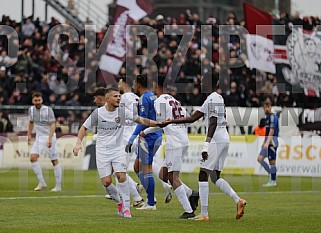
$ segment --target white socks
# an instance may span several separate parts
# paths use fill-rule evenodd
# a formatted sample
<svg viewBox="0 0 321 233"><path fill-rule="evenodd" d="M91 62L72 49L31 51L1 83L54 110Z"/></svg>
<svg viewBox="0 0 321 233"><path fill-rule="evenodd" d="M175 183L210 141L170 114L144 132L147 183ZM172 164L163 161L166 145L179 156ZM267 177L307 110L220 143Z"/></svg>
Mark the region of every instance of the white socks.
<svg viewBox="0 0 321 233"><path fill-rule="evenodd" d="M201 215L206 216L208 216L208 207L209 189L209 185L208 181L204 182L199 182L199 191L201 207Z"/></svg>
<svg viewBox="0 0 321 233"><path fill-rule="evenodd" d="M185 190L187 197L190 197L192 194L193 190L186 185L181 181L182 184Z"/></svg>
<svg viewBox="0 0 321 233"><path fill-rule="evenodd" d="M113 184L111 184L107 187L105 187L106 191L117 204L121 204L123 202L120 199L118 192L116 188Z"/></svg>
<svg viewBox="0 0 321 233"><path fill-rule="evenodd" d="M186 193L185 189L183 185L180 186L174 190L175 193L178 198L179 201L183 207L184 211L188 213L192 213L193 211L191 207L188 199Z"/></svg>
<svg viewBox="0 0 321 233"><path fill-rule="evenodd" d="M123 210L126 211L124 210L129 210L130 206L130 189L129 184L127 178L126 181L121 183L120 182L117 184L121 194L123 202Z"/></svg>
<svg viewBox="0 0 321 233"><path fill-rule="evenodd" d="M222 178L219 179L215 182L217 183L215 183L218 188L220 188L220 190L229 196L234 200L236 204L238 203L240 199L238 195L236 193L231 187L227 181L226 181ZM201 196L201 193L200 194Z"/></svg>
<svg viewBox="0 0 321 233"><path fill-rule="evenodd" d="M171 185L166 182L165 182L159 178L160 167L155 162L154 161L152 165L153 175L156 177L160 180L165 191L165 193L168 193L171 189Z"/></svg>
<svg viewBox="0 0 321 233"><path fill-rule="evenodd" d="M54 187L58 188L61 188L62 174L62 169L60 164L59 163L55 166L54 167L54 173L56 182L56 186Z"/></svg>
<svg viewBox="0 0 321 233"><path fill-rule="evenodd" d="M137 183L127 174L126 173L126 177L128 181L128 183L130 190L130 197L131 195L134 199L134 201L141 201L142 199L142 198L138 192L136 186L137 188Z"/></svg>
<svg viewBox="0 0 321 233"><path fill-rule="evenodd" d="M41 167L39 163L37 162L33 162L31 165L35 175L36 175L37 178L39 182L39 184L44 184L44 185L46 184L44 180Z"/></svg>

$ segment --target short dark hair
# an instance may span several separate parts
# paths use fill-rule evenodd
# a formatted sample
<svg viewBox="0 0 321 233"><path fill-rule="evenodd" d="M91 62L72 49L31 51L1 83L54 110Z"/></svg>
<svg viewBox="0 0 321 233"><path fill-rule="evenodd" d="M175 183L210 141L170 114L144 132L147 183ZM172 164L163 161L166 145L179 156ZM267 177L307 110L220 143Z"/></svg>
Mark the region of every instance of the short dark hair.
<svg viewBox="0 0 321 233"><path fill-rule="evenodd" d="M164 87L164 85L166 78L166 74L160 73L157 78L158 79L154 81L156 82L158 86Z"/></svg>
<svg viewBox="0 0 321 233"><path fill-rule="evenodd" d="M265 118L261 118L260 120L259 127L261 127L261 128L265 126L266 124Z"/></svg>
<svg viewBox="0 0 321 233"><path fill-rule="evenodd" d="M105 96L106 90L107 89L103 87L100 87L96 88L94 95L95 96Z"/></svg>
<svg viewBox="0 0 321 233"><path fill-rule="evenodd" d="M36 97L42 97L42 93L40 92L33 92L32 97L32 99Z"/></svg>
<svg viewBox="0 0 321 233"><path fill-rule="evenodd" d="M147 75L145 74L141 74L136 77L136 82L142 86L142 87L147 88Z"/></svg>
<svg viewBox="0 0 321 233"><path fill-rule="evenodd" d="M131 87L133 84L133 78L132 78L128 76L119 76L118 78L119 82L121 80L127 84L127 85Z"/></svg>
<svg viewBox="0 0 321 233"><path fill-rule="evenodd" d="M105 95L108 94L113 91L119 92L119 89L116 87L110 87L106 89L105 94Z"/></svg>
<svg viewBox="0 0 321 233"><path fill-rule="evenodd" d="M211 72L204 74L202 80L201 79L202 85L202 92L205 93L209 93L213 92L213 87L215 91L216 90L219 80L218 76L213 73L209 73Z"/></svg>
<svg viewBox="0 0 321 233"><path fill-rule="evenodd" d="M271 107L272 105L272 103L268 100L265 101L263 106L266 107Z"/></svg>

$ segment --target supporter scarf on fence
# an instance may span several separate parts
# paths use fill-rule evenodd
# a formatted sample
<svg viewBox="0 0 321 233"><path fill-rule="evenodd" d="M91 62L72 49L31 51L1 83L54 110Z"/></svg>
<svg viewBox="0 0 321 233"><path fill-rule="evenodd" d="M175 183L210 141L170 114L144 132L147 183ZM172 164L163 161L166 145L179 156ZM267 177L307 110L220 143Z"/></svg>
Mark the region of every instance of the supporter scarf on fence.
<svg viewBox="0 0 321 233"><path fill-rule="evenodd" d="M112 25L116 25L112 29L111 37L108 40L106 54L101 56L100 65L100 69L104 70L113 74L117 75L123 64L125 60L126 56L126 33L127 35L126 25L130 25L135 21L139 20L144 17L148 14L153 10L153 6L149 0L117 0L117 4L113 18Z"/></svg>

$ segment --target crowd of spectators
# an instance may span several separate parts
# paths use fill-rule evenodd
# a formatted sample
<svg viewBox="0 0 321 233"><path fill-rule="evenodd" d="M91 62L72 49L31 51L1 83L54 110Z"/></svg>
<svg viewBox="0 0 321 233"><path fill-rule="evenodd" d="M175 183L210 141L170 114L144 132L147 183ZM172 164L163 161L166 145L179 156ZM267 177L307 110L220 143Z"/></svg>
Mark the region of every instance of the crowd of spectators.
<svg viewBox="0 0 321 233"><path fill-rule="evenodd" d="M143 36L131 37L131 47L136 49L140 57L134 56L132 51L128 51L126 63L120 71L120 75L127 75L134 76L141 73L147 73L151 82L158 72L167 73L171 83L180 83L169 86L168 91L186 106L200 106L206 97L206 93L201 89L201 75L210 72L219 77L221 87L218 91L223 95L227 106L260 107L265 98L269 97L274 105L291 107L296 106L301 107L312 101L301 93L293 93L289 91L282 91L279 87L277 77L272 74L250 69L246 66L247 60L244 37L232 36L227 42L225 38L220 36L218 26L223 24L231 26L229 30L237 31L240 26L245 26L244 20L239 20L232 11L224 23L213 17L209 17L206 22L202 22L197 14L188 10L177 17L164 17L160 15L154 18L146 17L136 24L154 27L158 37L158 51L151 62L148 58L147 43L151 43ZM63 30L56 26L61 23L53 17L49 23L41 22L39 18L35 19L31 17L25 19L22 24L3 15L0 24L8 26L15 29L8 33L8 27L1 27L0 35L8 34L7 37L0 36L0 105L31 105L31 93L36 90L41 91L44 97L44 104L52 106L85 106L94 105L91 94L96 86L105 86L104 79L98 67L99 61L96 51L102 44L108 25L98 33L90 32L78 32L78 36L73 34L72 28L65 29L68 34L57 36ZM292 17L281 13L279 19L275 19L275 23L286 25L287 30L290 34L292 25L302 25L306 30L311 30L321 22L318 17L306 17L302 19L297 13ZM190 42L181 47L182 33L189 34L178 25L193 25L194 33ZM212 31L206 36L201 37L201 25L212 25ZM73 111L66 111L59 113L64 119L77 117ZM173 25L172 30L169 34L165 32L164 25ZM136 28L132 27L129 35L134 35ZM50 31L54 26L56 31L48 37ZM237 57L240 59L234 60L228 59ZM316 98L311 102L319 102ZM17 53L16 57L9 55ZM90 49L85 51L85 46ZM221 46L226 44L226 48ZM186 56L183 51L187 51Z"/></svg>

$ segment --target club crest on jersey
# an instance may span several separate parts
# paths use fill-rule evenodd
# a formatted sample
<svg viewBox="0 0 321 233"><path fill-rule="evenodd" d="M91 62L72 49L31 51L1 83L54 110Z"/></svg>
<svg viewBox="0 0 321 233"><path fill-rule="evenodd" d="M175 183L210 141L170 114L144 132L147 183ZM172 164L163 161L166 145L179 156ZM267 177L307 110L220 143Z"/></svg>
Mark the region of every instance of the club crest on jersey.
<svg viewBox="0 0 321 233"><path fill-rule="evenodd" d="M144 112L145 110L144 106L141 106L140 109L141 112Z"/></svg>
<svg viewBox="0 0 321 233"><path fill-rule="evenodd" d="M116 117L115 120L116 123L120 123L120 117Z"/></svg>

